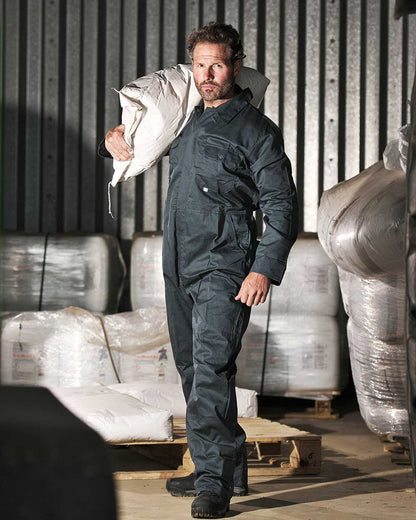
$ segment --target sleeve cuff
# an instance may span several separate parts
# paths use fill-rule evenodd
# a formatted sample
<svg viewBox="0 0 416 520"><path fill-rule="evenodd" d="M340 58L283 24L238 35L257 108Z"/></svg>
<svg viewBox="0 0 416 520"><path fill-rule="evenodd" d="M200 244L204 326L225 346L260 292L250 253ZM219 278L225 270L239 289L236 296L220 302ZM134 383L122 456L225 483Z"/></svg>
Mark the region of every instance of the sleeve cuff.
<svg viewBox="0 0 416 520"><path fill-rule="evenodd" d="M112 158L112 156L105 146L105 139L103 139L99 144L97 150L97 151L98 156L105 158Z"/></svg>
<svg viewBox="0 0 416 520"><path fill-rule="evenodd" d="M267 257L263 257L261 258L256 258L252 266L250 271L265 275L269 278L272 284L276 285L280 285L281 282L286 269L286 263L279 261L279 260Z"/></svg>

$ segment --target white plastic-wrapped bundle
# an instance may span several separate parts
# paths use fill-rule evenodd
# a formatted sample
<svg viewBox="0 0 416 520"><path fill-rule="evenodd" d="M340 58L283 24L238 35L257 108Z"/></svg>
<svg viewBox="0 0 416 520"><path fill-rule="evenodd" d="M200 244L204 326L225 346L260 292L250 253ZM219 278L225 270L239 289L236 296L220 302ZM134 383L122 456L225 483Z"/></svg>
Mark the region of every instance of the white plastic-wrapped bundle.
<svg viewBox="0 0 416 520"><path fill-rule="evenodd" d="M94 312L116 312L125 278L125 267L117 239L108 235L59 234L53 235L13 233L0 234L0 302L2 311L29 311L61 309L68 306L78 306Z"/></svg>
<svg viewBox="0 0 416 520"><path fill-rule="evenodd" d="M120 380L124 383L137 382L137 381L151 385L156 383L159 384L174 384L179 383L180 378L175 365L171 344L167 343L143 352L130 353L120 352L118 360L118 369Z"/></svg>
<svg viewBox="0 0 416 520"><path fill-rule="evenodd" d="M403 342L405 329L405 300L406 294L404 273L392 274L386 274L377 278L363 278L343 270L339 268L339 276L345 311L351 320L370 335L388 343Z"/></svg>
<svg viewBox="0 0 416 520"><path fill-rule="evenodd" d="M406 405L407 379L407 370L406 349L404 340L398 343L385 342L371 335L365 329L358 327L352 319L348 321L348 338L350 349L351 364L354 381L361 413L369 429L378 435L401 436L408 436L408 414Z"/></svg>
<svg viewBox="0 0 416 520"><path fill-rule="evenodd" d="M297 314L324 316L336 316L339 308L340 300L340 294L337 269L335 264L328 257L317 238L300 238L295 243L291 250L285 275L280 286L272 289L272 315L279 314Z"/></svg>
<svg viewBox="0 0 416 520"><path fill-rule="evenodd" d="M327 256L317 238L299 237L291 250L285 275L281 286L271 288L269 312L269 302L253 308L249 325L242 342L243 346L237 361L238 368L237 381L239 386L253 389L265 395L306 396L318 399L339 393L345 385L348 374L348 365L343 344L340 340L339 322L336 316L339 309L340 297L337 268Z"/></svg>
<svg viewBox="0 0 416 520"><path fill-rule="evenodd" d="M166 317L163 309L149 309L109 316L100 317L78 308L69 308L58 311L45 311L30 313L22 313L4 322L1 339L1 380L3 384L25 384L47 386L84 386L96 383L108 384L117 383L117 377L111 360L110 351L117 371L122 379L123 372L119 365L129 365L127 361L156 348L160 348L168 342L168 335Z"/></svg>
<svg viewBox="0 0 416 520"><path fill-rule="evenodd" d="M340 300L338 277L336 266L328 257L317 238L299 238L295 243L291 251L287 268L281 286L273 291L272 296L273 307L271 312L281 314L287 313L331 316L335 316L338 311ZM162 270L162 235L148 232L134 234L131 256L131 301L133 309L143 308L153 305L161 306L165 305L164 294L164 284ZM251 321L261 314L268 314L267 304L253 310Z"/></svg>
<svg viewBox="0 0 416 520"><path fill-rule="evenodd" d="M267 348L264 343L255 340L255 336L249 336L244 341L242 350L237 360L238 369L237 376L237 385L253 389L266 395L297 396L307 395L319 398L323 395L328 396L338 392L344 387L348 372L345 354L340 341L340 334L338 321L335 317L323 316L294 315L290 314L282 315L273 314L269 324ZM263 384L261 384L263 363L265 368ZM260 341L264 336L257 335Z"/></svg>
<svg viewBox="0 0 416 520"><path fill-rule="evenodd" d="M385 274L377 278L363 278L339 269L341 287L345 308L349 318L347 330L352 372L361 414L369 428L378 435L391 435L408 436L408 418L406 400L407 363L405 341L405 302L406 294L404 273Z"/></svg>
<svg viewBox="0 0 416 520"><path fill-rule="evenodd" d="M165 307L164 283L162 269L162 234L144 233L136 233L133 238L131 253L130 278L130 289L131 305L134 310L154 306Z"/></svg>
<svg viewBox="0 0 416 520"><path fill-rule="evenodd" d="M349 316L348 329L348 338L352 372L361 414L371 430L380 435L408 435L408 420L405 387L407 378L405 340L405 283L404 279L406 180L404 171L388 171L380 161L348 181L339 184L323 194L318 215L318 231L321 242L338 267L345 310Z"/></svg>
<svg viewBox="0 0 416 520"><path fill-rule="evenodd" d="M262 388L263 375L262 371L268 321L268 303L252 307L250 321L247 329L242 341L242 348L237 359L237 367L238 369L236 378L237 384L241 387L252 389L261 394Z"/></svg>
<svg viewBox="0 0 416 520"><path fill-rule="evenodd" d="M291 250L286 272L281 286L271 288L271 311L269 320L269 302L252 308L250 322L243 338L243 350L237 361L239 369L237 379L239 386L248 388L271 395L286 395L290 392L300 391L313 393L317 389L329 395L340 392L344 386L348 372L348 364L340 362L344 352L339 341L338 324L337 320L322 320L323 317L336 317L340 302L338 275L336 267L328 257L317 238L308 236L299 238ZM133 241L131 260L131 302L134 309L145 308L155 302L159 305L164 305L164 285L162 271L162 236L149 233L135 234ZM285 331L287 342L298 347L284 351L284 363L290 365L290 369L278 369L276 362L272 365L273 369L267 377L271 382L263 381L263 361L265 350L275 359L277 355L273 346L265 347L268 322L272 331L274 321L289 319L289 325ZM158 358L156 350L153 359L149 359L150 352L127 361L131 368L123 374L134 382L134 374L140 374L139 380L154 381L155 374L154 365ZM323 357L329 361L315 372L311 369L301 383L299 376L299 353L305 344L308 351L302 354L303 358L312 357L311 365L318 366L322 357L318 344L323 345L323 350L329 349ZM170 369L162 373L166 382L170 382L173 374ZM307 329L299 329L299 323L305 319L311 326ZM280 385L274 380L278 377L282 378ZM273 378L273 370L278 374ZM299 322L298 315L303 316ZM270 334L269 338L276 338Z"/></svg>
<svg viewBox="0 0 416 520"><path fill-rule="evenodd" d="M354 177L333 187L323 193L318 212L318 232L320 240L326 252L338 267L363 277L373 277L386 272L402 272L404 268L405 236L404 230L406 177L403 171L386 170L381 160Z"/></svg>

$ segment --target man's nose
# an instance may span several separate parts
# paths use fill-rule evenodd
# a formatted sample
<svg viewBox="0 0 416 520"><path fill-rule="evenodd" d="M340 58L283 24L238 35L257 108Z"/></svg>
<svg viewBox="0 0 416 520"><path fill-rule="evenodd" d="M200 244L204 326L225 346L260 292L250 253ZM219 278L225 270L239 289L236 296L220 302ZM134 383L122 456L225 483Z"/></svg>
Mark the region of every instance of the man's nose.
<svg viewBox="0 0 416 520"><path fill-rule="evenodd" d="M205 71L205 78L208 79L213 79L214 77L214 72L212 67L207 67Z"/></svg>

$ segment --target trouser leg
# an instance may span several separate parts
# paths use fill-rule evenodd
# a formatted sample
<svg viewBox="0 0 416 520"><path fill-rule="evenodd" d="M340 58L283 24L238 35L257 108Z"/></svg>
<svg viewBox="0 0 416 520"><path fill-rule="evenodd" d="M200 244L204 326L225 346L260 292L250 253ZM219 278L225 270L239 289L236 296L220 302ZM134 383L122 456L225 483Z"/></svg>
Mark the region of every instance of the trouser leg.
<svg viewBox="0 0 416 520"><path fill-rule="evenodd" d="M171 278L165 276L165 296L167 312L169 332L175 363L179 374L181 378L182 386L186 402L188 401L192 386L194 373L193 360L192 312L193 304L192 298L186 293L182 286L177 285Z"/></svg>
<svg viewBox="0 0 416 520"><path fill-rule="evenodd" d="M236 466L242 471L243 466L245 433L237 423L237 407L235 391L236 358L241 347L241 339L249 320L250 308L234 299L243 280L235 280L221 272L214 271L191 286L188 291L194 302L192 310L193 345L193 365L194 369L193 382L187 405L187 429L188 443L195 466L196 476L195 486L197 491L211 491L230 499L232 494L234 478L233 473ZM243 479L241 473L235 479Z"/></svg>

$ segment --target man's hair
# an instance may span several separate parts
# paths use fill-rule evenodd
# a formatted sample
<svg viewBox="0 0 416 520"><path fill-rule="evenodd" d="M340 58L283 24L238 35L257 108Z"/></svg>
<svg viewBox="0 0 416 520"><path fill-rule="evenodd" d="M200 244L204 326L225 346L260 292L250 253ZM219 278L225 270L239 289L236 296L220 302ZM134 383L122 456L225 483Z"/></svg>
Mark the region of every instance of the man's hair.
<svg viewBox="0 0 416 520"><path fill-rule="evenodd" d="M230 25L214 22L210 22L209 24L199 29L194 30L189 36L187 42L187 50L190 57L192 58L195 47L198 43L205 43L226 44L230 51L230 57L232 62L245 58L243 47L239 33Z"/></svg>

